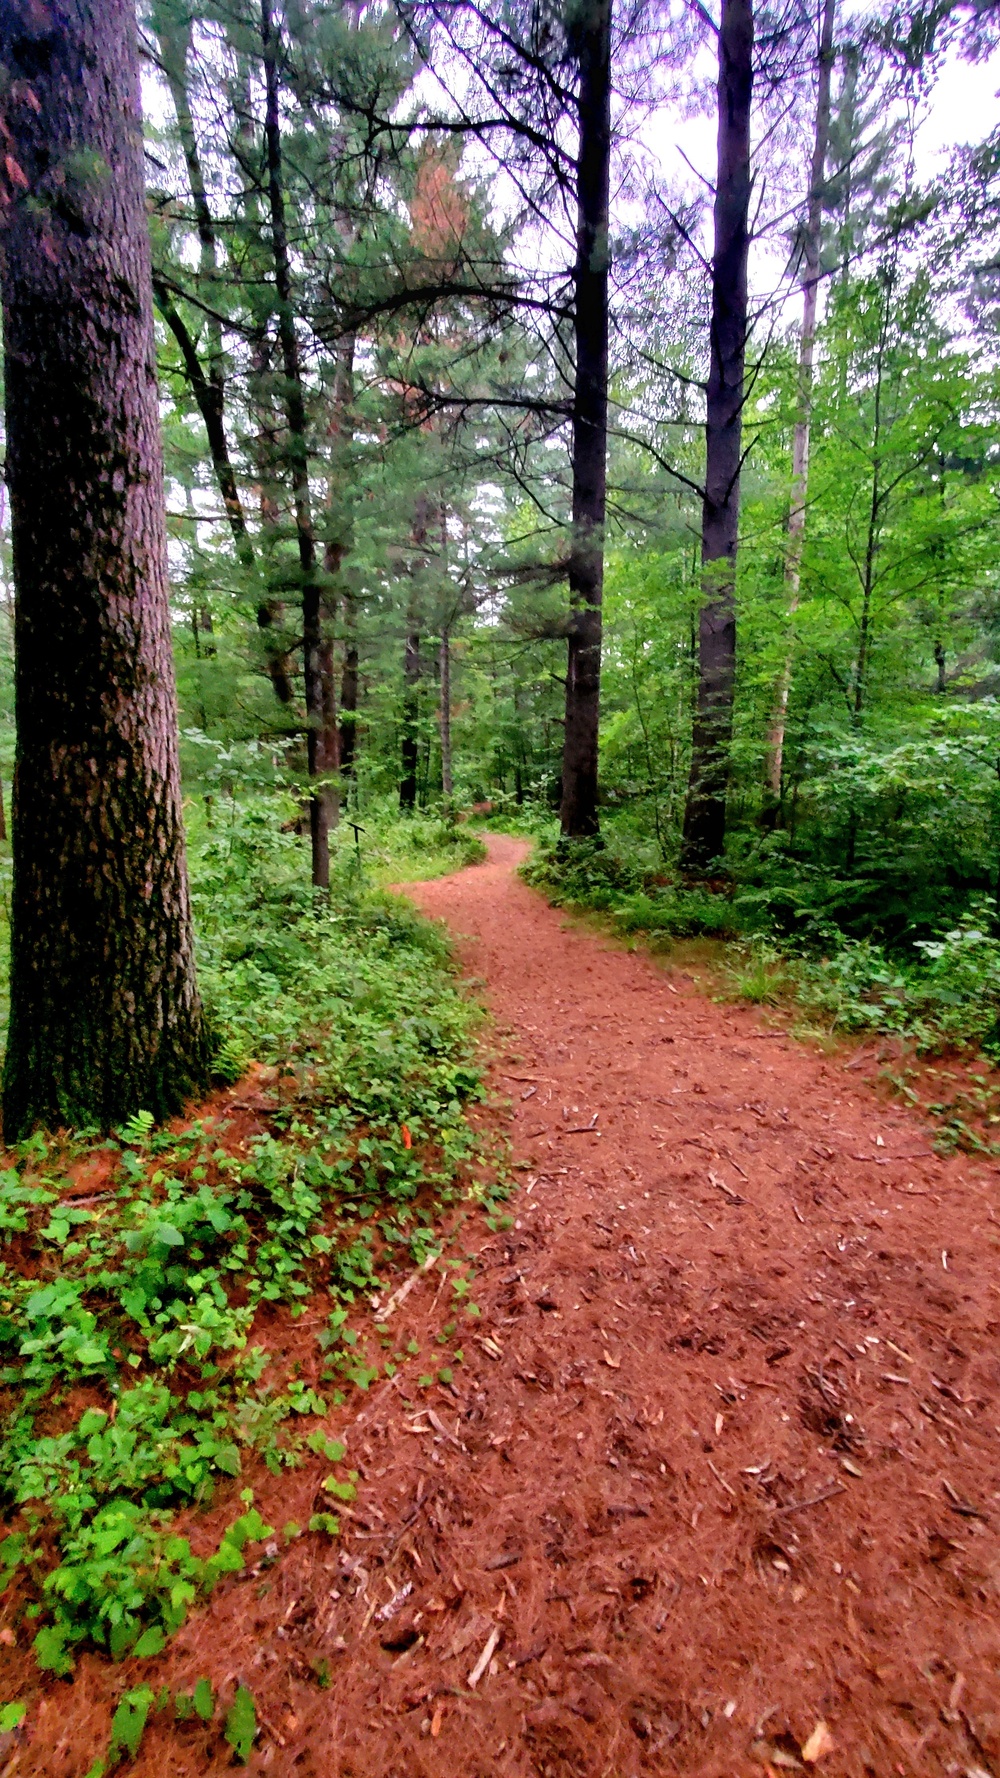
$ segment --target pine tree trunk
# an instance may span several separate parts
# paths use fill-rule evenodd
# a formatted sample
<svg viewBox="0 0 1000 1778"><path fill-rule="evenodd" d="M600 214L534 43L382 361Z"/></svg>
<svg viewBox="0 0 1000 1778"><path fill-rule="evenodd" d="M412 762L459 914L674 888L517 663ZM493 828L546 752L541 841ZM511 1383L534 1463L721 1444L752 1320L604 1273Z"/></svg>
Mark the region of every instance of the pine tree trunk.
<svg viewBox="0 0 1000 1778"><path fill-rule="evenodd" d="M356 612L354 597L346 593L344 601L345 643L340 702L340 766L342 777L354 776L357 738L357 713L359 689L359 652L356 637Z"/></svg>
<svg viewBox="0 0 1000 1778"><path fill-rule="evenodd" d="M205 425L211 458L240 564L249 575L256 576L257 562L230 453L225 417L226 382L221 324L213 316L208 318L208 369L163 277L154 273L154 292L161 315L176 339L189 383ZM218 269L218 243L215 222L211 212L188 90L188 67L192 30L190 18L163 22L159 34L162 64L170 89L187 170L200 247L201 288L209 294ZM280 611L266 598L257 603L258 628L267 633L267 665L277 700L286 705L292 701L292 688L286 659L270 634Z"/></svg>
<svg viewBox="0 0 1000 1778"><path fill-rule="evenodd" d="M570 613L562 774L561 829L565 837L583 837L598 832L598 761L607 436L608 356L609 195L611 138L611 0L581 0L572 34L579 67L577 193L577 250L575 270L575 388L572 453L572 542L569 566Z"/></svg>
<svg viewBox="0 0 1000 1778"><path fill-rule="evenodd" d="M307 768L310 779L323 775L324 726L323 627L322 601L311 509L305 403L294 315L283 182L278 71L279 40L269 0L261 0L261 40L265 78L265 137L272 244L274 258L278 329L285 383L285 401L293 499L301 576L303 663L307 734ZM329 886L329 800L322 786L309 797L313 887L325 891Z"/></svg>
<svg viewBox="0 0 1000 1778"><path fill-rule="evenodd" d="M442 779L442 792L445 799L450 801L453 791L451 721L451 660L449 631L445 629L442 634L440 645L440 702L439 725Z"/></svg>
<svg viewBox="0 0 1000 1778"><path fill-rule="evenodd" d="M831 112L831 86L836 0L825 0L819 50L816 117L807 215L802 245L802 274L803 310L799 352L797 413L793 439L791 496L787 536L784 580L788 615L792 618L799 604L807 511L811 417L823 209L823 191ZM773 806L777 807L781 798L785 728L792 676L792 653L790 645L777 684L767 746L767 782Z"/></svg>
<svg viewBox="0 0 1000 1778"><path fill-rule="evenodd" d="M255 340L252 353L252 389L257 428L254 442L257 477L260 536L261 576L266 585L273 568L274 544L280 521L280 511L273 486L278 448L276 418L265 390L272 368L271 342L263 330ZM257 624L261 635L267 671L278 701L287 706L294 702L294 693L284 626L285 603L269 593L257 603Z"/></svg>
<svg viewBox="0 0 1000 1778"><path fill-rule="evenodd" d="M340 342L329 431L331 440L331 465L329 531L324 548L324 573L328 580L321 603L322 642L319 659L321 687L322 721L317 750L317 767L326 780L318 792L325 802L327 833L337 827L340 817L340 786L341 754L337 704L334 632L338 600L337 583L350 540L350 529L346 511L347 451L352 435L351 408L353 389L354 335Z"/></svg>
<svg viewBox="0 0 1000 1778"><path fill-rule="evenodd" d="M698 689L681 859L683 870L705 872L723 853L736 661L735 580L739 514L747 307L748 218L751 187L750 140L753 39L753 0L723 0L719 45L718 104L718 167L714 211L710 356L706 411L706 475L702 517L702 606L699 625Z"/></svg>
<svg viewBox="0 0 1000 1778"><path fill-rule="evenodd" d="M355 597L349 585L344 585L342 592L344 631L344 654L342 671L337 756L341 778L353 775L355 762L359 655L357 643L357 613ZM334 393L335 423L335 451L342 459L353 436L352 408L354 393L354 361L357 338L352 334L344 337L339 350ZM341 517L342 541L338 548L335 571L339 572L345 554L351 543L351 525L345 512ZM350 478L350 464L341 463L339 476L341 496Z"/></svg>
<svg viewBox="0 0 1000 1778"><path fill-rule="evenodd" d="M4 144L16 189L1 234L7 446L14 554L17 750L14 791L10 1026L3 1087L5 1140L16 1141L37 1123L113 1125L141 1107L165 1115L206 1079L207 1047L196 987L182 830L160 442L134 9L129 0L60 0L59 10L6 0L0 7L0 59L7 78Z"/></svg>
<svg viewBox="0 0 1000 1778"><path fill-rule="evenodd" d="M420 634L413 629L406 635L404 647L404 679L401 746L401 772L399 792L400 809L411 812L415 807L417 799L419 752L418 740L419 730L419 685L421 673Z"/></svg>

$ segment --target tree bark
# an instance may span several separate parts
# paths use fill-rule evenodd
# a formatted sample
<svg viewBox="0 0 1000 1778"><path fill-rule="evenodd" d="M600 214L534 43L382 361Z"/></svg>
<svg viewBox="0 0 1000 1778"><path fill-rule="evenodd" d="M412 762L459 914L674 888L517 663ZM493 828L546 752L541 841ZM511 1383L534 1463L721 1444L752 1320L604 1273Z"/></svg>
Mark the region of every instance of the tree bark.
<svg viewBox="0 0 1000 1778"><path fill-rule="evenodd" d="M179 348L187 378L205 426L211 458L240 564L251 576L256 574L257 562L230 453L225 421L226 382L221 325L213 316L208 319L209 361L207 372L195 342L162 275L154 276L155 301ZM161 58L173 102L187 172L199 242L201 279L209 288L218 270L218 242L214 218L210 207L188 90L188 61L191 44L191 21L185 19L159 27ZM286 657L273 645L267 649L267 668L277 700L286 705L292 702L292 687ZM258 628L270 633L277 614L271 601L260 599L257 611Z"/></svg>
<svg viewBox="0 0 1000 1778"><path fill-rule="evenodd" d="M6 377L7 463L14 554L17 751L14 787L10 1024L3 1087L4 1139L15 1142L38 1123L113 1125L140 1108L165 1115L207 1078L207 1047L195 978L181 812L161 457L134 9L129 0L59 0L44 9L21 0L1 0L0 59L6 75L4 126L10 196L0 237Z"/></svg>
<svg viewBox="0 0 1000 1778"><path fill-rule="evenodd" d="M340 767L342 777L354 776L357 744L357 712L359 692L359 652L356 635L356 612L354 596L348 592L344 598L345 639L340 704Z"/></svg>
<svg viewBox="0 0 1000 1778"><path fill-rule="evenodd" d="M265 78L265 134L269 204L277 302L277 319L285 387L284 394L292 488L302 588L303 665L307 731L307 768L310 779L325 774L323 756L324 710L322 601L310 500L306 414L293 303L283 182L278 75L279 35L272 16L271 0L261 0L261 39ZM318 787L310 797L310 823L313 887L325 891L329 886L329 803L324 787Z"/></svg>
<svg viewBox="0 0 1000 1778"><path fill-rule="evenodd" d="M574 278L575 379L572 446L572 542L569 563L570 615L562 770L561 831L568 838L589 836L598 832L598 762L607 437L608 364L609 197L611 141L611 0L581 0L572 33L579 70L577 182L577 247Z"/></svg>
<svg viewBox="0 0 1000 1778"><path fill-rule="evenodd" d="M330 494L328 524L332 527L324 547L324 572L327 582L321 601L322 641L319 660L321 684L322 722L317 751L318 766L325 778L319 793L325 801L327 832L337 827L340 817L340 794L341 750L337 703L334 631L338 599L337 580L350 543L345 494L345 452L352 435L351 412L355 342L353 334L342 341L337 361L330 426L331 454Z"/></svg>
<svg viewBox="0 0 1000 1778"><path fill-rule="evenodd" d="M748 217L751 188L750 141L753 41L753 0L723 0L719 45L718 104L718 167L714 211L710 356L706 409L706 475L702 517L702 606L699 625L698 688L681 858L682 869L691 872L705 871L723 854L736 661L735 579L739 516L747 304Z"/></svg>
<svg viewBox="0 0 1000 1778"><path fill-rule="evenodd" d="M413 628L406 635L404 647L404 681L401 744L401 769L399 800L401 810L411 811L415 808L417 799L419 752L419 685L421 674L420 633ZM411 611L411 623L414 615Z"/></svg>
<svg viewBox="0 0 1000 1778"><path fill-rule="evenodd" d="M440 693L439 722L442 780L442 794L446 800L450 800L453 792L451 721L451 659L449 630L444 629L440 642Z"/></svg>
<svg viewBox="0 0 1000 1778"><path fill-rule="evenodd" d="M202 417L214 469L240 563L251 571L256 563L229 449L224 418L224 384L217 379L212 380L206 375L195 343L177 308L170 291L160 278L153 276L156 305L179 346L188 383Z"/></svg>
<svg viewBox="0 0 1000 1778"><path fill-rule="evenodd" d="M791 497L787 531L784 578L787 614L793 617L799 605L808 495L810 433L822 233L823 193L830 124L836 0L824 0L819 50L816 116L807 213L802 243L802 274L803 310L799 352L797 410L793 440ZM785 726L792 678L792 652L790 644L777 685L767 744L767 786L775 809L781 800Z"/></svg>

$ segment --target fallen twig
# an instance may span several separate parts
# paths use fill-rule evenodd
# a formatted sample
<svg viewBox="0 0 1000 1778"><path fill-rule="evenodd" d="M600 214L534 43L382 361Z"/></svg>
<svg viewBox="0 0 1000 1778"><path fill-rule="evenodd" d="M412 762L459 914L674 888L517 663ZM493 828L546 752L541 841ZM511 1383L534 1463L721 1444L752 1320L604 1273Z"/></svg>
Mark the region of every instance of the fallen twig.
<svg viewBox="0 0 1000 1778"><path fill-rule="evenodd" d="M589 1124L584 1126L572 1126L562 1130L562 1134L594 1133L598 1121L599 1113L595 1112Z"/></svg>
<svg viewBox="0 0 1000 1778"><path fill-rule="evenodd" d="M467 1680L470 1690L474 1690L486 1670L499 1642L501 1633L500 1628L495 1626L491 1632L475 1666L469 1674Z"/></svg>
<svg viewBox="0 0 1000 1778"><path fill-rule="evenodd" d="M776 1516L783 1516L805 1510L821 1503L846 1490L845 1485L840 1483L835 1483L810 1498L773 1509Z"/></svg>
<svg viewBox="0 0 1000 1778"><path fill-rule="evenodd" d="M378 1314L378 1320L383 1321L388 1319L402 1303L410 1293L422 1275L429 1271L439 1256L436 1251L427 1256L422 1264L389 1299L384 1308Z"/></svg>
<svg viewBox="0 0 1000 1778"><path fill-rule="evenodd" d="M710 1459L707 1459L708 1466L717 1480L724 1489L735 1499L737 1498L736 1491L720 1473Z"/></svg>
<svg viewBox="0 0 1000 1778"><path fill-rule="evenodd" d="M721 1191L736 1205L742 1205L746 1203L746 1199L727 1185L713 1172L709 1170L708 1178L712 1185Z"/></svg>

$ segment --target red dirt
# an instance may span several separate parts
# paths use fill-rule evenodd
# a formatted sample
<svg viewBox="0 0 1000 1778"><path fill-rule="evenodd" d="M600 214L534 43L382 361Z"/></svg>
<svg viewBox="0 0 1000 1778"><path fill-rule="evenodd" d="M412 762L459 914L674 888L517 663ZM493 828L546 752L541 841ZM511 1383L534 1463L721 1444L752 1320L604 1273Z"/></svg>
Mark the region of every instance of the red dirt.
<svg viewBox="0 0 1000 1778"><path fill-rule="evenodd" d="M81 1723L97 1753L114 1696L127 1684L189 1686L205 1672L226 1699L239 1678L253 1689L263 1726L249 1769L285 1778L626 1778L646 1772L736 1778L804 1766L831 1776L1000 1773L999 1352L997 1168L979 1160L937 1158L921 1118L878 1100L851 1069L768 1030L754 1012L714 1006L668 967L573 927L512 875L527 846L491 836L489 862L409 891L428 913L449 920L470 973L482 978L506 1050L498 1081L514 1101L513 1140L525 1184L510 1206L517 1222L478 1243L474 1296L482 1317L462 1324L465 1359L451 1386L423 1392L401 1375L341 1413L361 1492L338 1544L303 1537L255 1582L236 1578L157 1661L113 1667L87 1656L71 1688L49 1682L14 1772L80 1778ZM154 1718L133 1771L142 1778L223 1771L229 1755L216 1730ZM320 1473L312 1464L257 1495L273 1522L308 1517ZM395 1321L425 1347L444 1317L437 1277L419 1281ZM489 1640L495 1650L474 1687L469 1678Z"/></svg>

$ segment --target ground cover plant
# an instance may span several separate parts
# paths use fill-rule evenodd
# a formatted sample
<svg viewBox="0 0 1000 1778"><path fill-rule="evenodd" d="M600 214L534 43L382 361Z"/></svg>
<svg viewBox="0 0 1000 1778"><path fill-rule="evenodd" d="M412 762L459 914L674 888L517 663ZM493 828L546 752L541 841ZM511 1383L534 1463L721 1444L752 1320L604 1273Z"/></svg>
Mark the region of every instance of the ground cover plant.
<svg viewBox="0 0 1000 1778"><path fill-rule="evenodd" d="M288 1535L337 1533L337 1506L355 1493L342 1448L313 1427L346 1395L414 1358L351 1314L380 1288L380 1274L419 1264L441 1248L440 1217L468 1187L482 1152L465 1115L482 1090L474 1046L478 1011L455 985L444 940L405 904L373 887L349 848L331 900L317 905L298 868L302 840L288 829L289 797L258 793L212 802L209 819L193 820L190 857L202 976L220 1083L251 1071L247 1082L192 1119L160 1129L142 1110L111 1137L39 1133L5 1154L0 1180L1 1495L7 1532L0 1546L0 1585L31 1636L39 1667L69 1675L81 1646L96 1646L113 1658L153 1655L223 1575L236 1572L282 1529L265 1525L239 1478L254 1461L276 1471L317 1453L328 1465L325 1510ZM287 1374L254 1329L274 1310L294 1318L319 1295L329 1312L310 1375ZM198 1514L221 1485L233 1499L232 1517L213 1547L196 1554ZM136 1693L113 1729L109 1759L132 1747L153 1699ZM445 843L433 822L407 835L401 862L440 857ZM378 847L379 867L394 875L401 861L384 829ZM179 1511L195 1517L183 1536L173 1526ZM458 853L476 855L477 843L459 834Z"/></svg>

